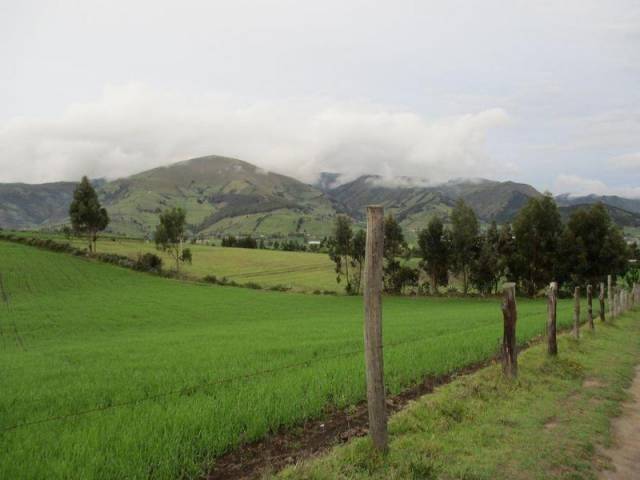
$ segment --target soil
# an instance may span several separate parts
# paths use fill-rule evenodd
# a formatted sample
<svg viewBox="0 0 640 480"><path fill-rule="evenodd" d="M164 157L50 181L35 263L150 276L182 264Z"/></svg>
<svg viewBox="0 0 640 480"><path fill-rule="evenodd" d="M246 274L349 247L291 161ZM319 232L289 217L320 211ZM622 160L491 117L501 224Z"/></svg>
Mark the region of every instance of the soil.
<svg viewBox="0 0 640 480"><path fill-rule="evenodd" d="M602 471L601 480L636 480L640 478L640 364L636 369L635 379L629 391L633 398L624 404L622 415L614 420L612 425L614 437L614 446L602 452L611 459L613 470Z"/></svg>
<svg viewBox="0 0 640 480"><path fill-rule="evenodd" d="M352 407L329 411L320 419L308 421L296 428L284 429L256 442L246 444L218 458L214 468L205 478L209 480L238 479L252 479L259 478L268 472L276 472L303 459L319 454L338 444L347 442L352 438L365 436L368 432L368 413L366 401ZM404 408L409 402L433 391L436 387L452 381L455 377L475 372L495 361L495 358L462 369L451 374L435 377L427 377L420 383L404 391L400 394L387 399L387 411L390 415Z"/></svg>

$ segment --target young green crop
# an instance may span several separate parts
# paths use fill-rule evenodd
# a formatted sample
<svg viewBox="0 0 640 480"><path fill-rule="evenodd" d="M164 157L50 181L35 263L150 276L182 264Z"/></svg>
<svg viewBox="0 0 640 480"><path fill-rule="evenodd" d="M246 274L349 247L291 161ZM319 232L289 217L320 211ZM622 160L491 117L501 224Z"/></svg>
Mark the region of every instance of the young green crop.
<svg viewBox="0 0 640 480"><path fill-rule="evenodd" d="M0 241L0 273L8 304L0 305L0 449L0 478L144 478L196 477L213 464L215 457L239 444L321 414L328 404L346 406L365 398L362 349L362 300L357 297L327 297L193 284L151 276L84 259ZM388 390L394 394L427 374L438 375L495 355L503 328L498 300L386 298L384 304L385 373ZM518 339L523 342L543 332L546 314L544 301L519 300ZM571 302L560 302L559 315L560 325L571 325ZM92 413L11 429L25 423L87 411Z"/></svg>

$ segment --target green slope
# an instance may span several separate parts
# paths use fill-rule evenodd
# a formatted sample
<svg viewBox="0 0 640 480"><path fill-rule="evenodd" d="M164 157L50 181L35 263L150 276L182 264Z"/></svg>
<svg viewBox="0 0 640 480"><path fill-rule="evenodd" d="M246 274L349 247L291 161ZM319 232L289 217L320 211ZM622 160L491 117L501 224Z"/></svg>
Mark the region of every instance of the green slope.
<svg viewBox="0 0 640 480"><path fill-rule="evenodd" d="M265 171L240 160L216 156L208 156L194 159L154 169L109 183L100 190L101 197L108 209L112 219L111 230L118 233L150 235L156 224L159 211L171 206L181 206L188 211L187 219L193 233L209 236L218 234L255 235L268 235L297 233L318 236L328 233L327 227L335 213L330 202L321 191L289 177Z"/></svg>
<svg viewBox="0 0 640 480"><path fill-rule="evenodd" d="M63 221L68 215L68 210L75 186L74 182L58 182L54 183L38 184L33 185L20 183L0 184L0 227L11 228L31 228L53 224Z"/></svg>
<svg viewBox="0 0 640 480"><path fill-rule="evenodd" d="M0 448L0 478L164 478L197 477L222 453L240 442L256 439L284 425L293 425L308 417L320 415L328 404L345 406L365 398L362 350L362 302L357 297L328 297L269 292L183 283L16 244L0 242L0 268L3 292L0 296ZM385 370L388 390L394 393L427 374L440 374L493 355L502 328L498 300L468 300L385 298ZM542 332L546 313L543 301L519 301L519 339L523 341ZM559 321L564 325L571 323L570 302L561 302Z"/></svg>

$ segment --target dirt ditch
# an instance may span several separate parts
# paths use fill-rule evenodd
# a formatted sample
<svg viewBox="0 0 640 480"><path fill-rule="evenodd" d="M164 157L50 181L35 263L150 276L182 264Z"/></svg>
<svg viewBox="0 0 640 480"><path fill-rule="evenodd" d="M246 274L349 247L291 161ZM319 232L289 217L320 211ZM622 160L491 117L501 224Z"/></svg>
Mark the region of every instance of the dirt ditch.
<svg viewBox="0 0 640 480"><path fill-rule="evenodd" d="M215 467L205 478L209 480L236 479L251 479L260 478L265 472L276 472L303 459L316 455L338 444L347 442L352 438L365 436L368 432L368 414L366 401L352 407L329 411L320 419L307 421L296 428L283 429L258 441L246 444L217 459ZM389 397L386 402L389 415L401 410L411 401L431 392L438 386L448 383L458 376L469 374L487 366L497 359L493 358L488 360L469 366L449 374L436 377L427 377L420 383L395 396Z"/></svg>
<svg viewBox="0 0 640 480"><path fill-rule="evenodd" d="M355 406L327 411L321 419L309 420L294 428L284 428L260 440L242 445L217 459L214 467L204 478L208 480L244 480L257 479L269 472L277 472L288 466L328 450L335 445L348 442L352 438L365 436L368 432L368 414L366 400ZM498 356L468 366L445 375L425 377L422 382L407 389L398 395L389 397L386 402L389 416L404 408L409 402L434 391L436 387L449 383L457 377L475 372L499 360ZM537 336L518 349L519 353L542 341L545 337ZM563 328L558 334L569 332L571 328Z"/></svg>

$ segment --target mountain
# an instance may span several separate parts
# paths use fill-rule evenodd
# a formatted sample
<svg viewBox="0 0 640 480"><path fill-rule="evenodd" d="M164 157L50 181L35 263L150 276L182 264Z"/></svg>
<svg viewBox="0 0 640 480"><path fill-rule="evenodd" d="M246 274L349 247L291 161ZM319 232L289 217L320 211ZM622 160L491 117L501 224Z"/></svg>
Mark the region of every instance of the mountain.
<svg viewBox="0 0 640 480"><path fill-rule="evenodd" d="M295 233L319 235L335 214L330 202L320 190L289 177L266 171L241 160L217 156L207 156L193 159L154 169L108 183L100 189L99 194L111 217L111 230L121 233L150 235L155 227L159 213L164 209L176 205L184 207L187 212L187 220L193 232L206 236L214 234L266 234L270 235Z"/></svg>
<svg viewBox="0 0 640 480"><path fill-rule="evenodd" d="M20 229L25 228L36 228L64 221L68 214L68 208L72 198L74 189L76 184L72 182L55 182L57 183L34 184L13 183L5 184L0 184L0 227Z"/></svg>
<svg viewBox="0 0 640 480"><path fill-rule="evenodd" d="M394 214L404 228L414 233L425 227L428 221L433 215L438 214L446 220L456 201L461 198L471 205L480 219L486 222L495 220L499 223L512 220L516 213L531 197L540 196L539 192L529 185L512 182L500 182L482 179L451 181L441 185L429 186L423 181L405 178L399 178L390 183L377 176L362 176L348 183L326 190L327 195L334 200L335 204L341 207L355 218L363 219L364 209L368 204L382 204L388 212Z"/></svg>
<svg viewBox="0 0 640 480"><path fill-rule="evenodd" d="M603 203L603 204L630 212L640 214L640 199L633 199L621 197L614 195L599 195L573 196L569 194L564 194L556 196L556 200L559 206L588 205L596 203Z"/></svg>
<svg viewBox="0 0 640 480"><path fill-rule="evenodd" d="M605 207L614 223L620 227L640 227L640 214L619 208L615 206L604 204ZM575 204L560 206L559 208L563 221L567 221L570 215L575 211L582 208L590 208L594 203L575 203Z"/></svg>
<svg viewBox="0 0 640 480"><path fill-rule="evenodd" d="M462 198L473 208L482 222L494 220L500 223L512 220L520 208L531 198L542 194L530 185L508 181L501 182L483 179L459 179L435 186L422 179L402 177L390 181L374 175L365 175L343 184L338 173L323 173L315 185L309 185L287 176L266 171L241 160L218 156L205 156L157 168L112 181L101 179L92 181L111 218L108 232L141 237L151 237L158 220L158 214L168 207L180 206L186 209L189 229L192 234L201 236L234 235L274 236L296 234L318 238L330 234L336 213L346 213L359 222L364 222L365 206L378 203L398 219L411 241L436 213L447 220L456 201ZM68 221L67 214L75 182L60 182L38 185L16 184L0 184L0 227L21 229L55 227ZM612 218L621 226L640 227L640 200L611 196L595 196L577 197L562 194L556 198L565 219L571 212L599 201L606 205Z"/></svg>
<svg viewBox="0 0 640 480"><path fill-rule="evenodd" d="M151 236L160 212L172 206L180 206L186 209L189 228L195 234L209 235L222 234L284 235L295 233L317 236L325 234L335 212L330 200L320 190L289 177L266 171L241 160L217 156L209 156L189 160L150 170L128 177L109 182L95 182L100 199L108 211L111 219L108 231L131 236ZM0 184L0 226L7 228L37 228L65 221L75 184L69 181L61 184L27 185Z"/></svg>

